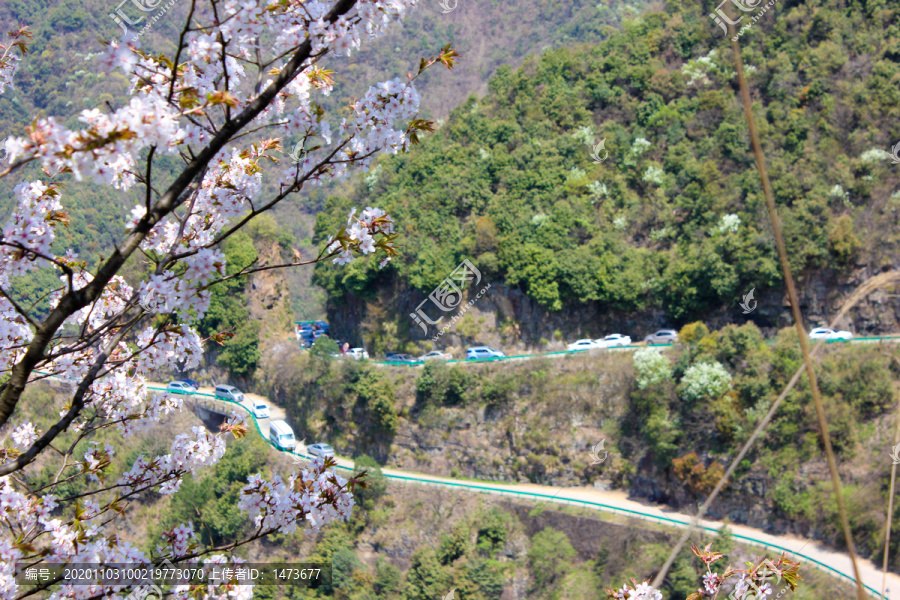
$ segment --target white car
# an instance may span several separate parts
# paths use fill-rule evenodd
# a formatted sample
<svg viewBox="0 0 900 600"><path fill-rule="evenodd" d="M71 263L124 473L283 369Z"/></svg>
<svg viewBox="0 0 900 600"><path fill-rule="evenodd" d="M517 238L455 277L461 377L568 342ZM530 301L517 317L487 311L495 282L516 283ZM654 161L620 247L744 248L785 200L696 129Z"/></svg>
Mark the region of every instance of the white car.
<svg viewBox="0 0 900 600"><path fill-rule="evenodd" d="M821 328L815 328L810 331L809 336L812 339L841 340L848 340L854 337L850 331L836 331L829 328L819 327Z"/></svg>
<svg viewBox="0 0 900 600"><path fill-rule="evenodd" d="M594 340L590 339L582 339L575 342L568 344L567 349L569 351L574 351L595 349L601 347Z"/></svg>
<svg viewBox="0 0 900 600"><path fill-rule="evenodd" d="M356 360L369 359L369 355L367 351L363 348L351 348L346 354Z"/></svg>
<svg viewBox="0 0 900 600"><path fill-rule="evenodd" d="M270 417L269 410L268 406L264 403L260 401L256 401L252 407L252 411L254 415L257 419L266 419Z"/></svg>
<svg viewBox="0 0 900 600"><path fill-rule="evenodd" d="M597 347L604 348L609 348L623 346L627 346L632 344L632 339L628 336L620 334L610 334L602 339L594 340Z"/></svg>
<svg viewBox="0 0 900 600"><path fill-rule="evenodd" d="M451 354L438 351L431 351L419 357L419 360L423 361L432 360L451 360L452 356Z"/></svg>

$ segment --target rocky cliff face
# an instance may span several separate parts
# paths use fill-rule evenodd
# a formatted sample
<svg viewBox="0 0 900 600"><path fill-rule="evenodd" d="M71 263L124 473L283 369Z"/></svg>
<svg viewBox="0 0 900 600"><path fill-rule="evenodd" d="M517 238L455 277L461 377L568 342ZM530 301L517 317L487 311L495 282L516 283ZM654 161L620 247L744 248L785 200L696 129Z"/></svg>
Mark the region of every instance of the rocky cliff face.
<svg viewBox="0 0 900 600"><path fill-rule="evenodd" d="M568 306L564 310L549 312L516 287L510 288L498 282L491 282L490 287L481 298L475 299L479 290L474 287L467 292L460 306L475 301L458 319L462 308L442 313L426 301L425 309L431 320L441 320L424 331L410 316L427 297L419 292L392 287L384 290L378 299L368 301L352 298L329 307L329 317L341 336L366 342L363 332L377 327L375 320L389 319L397 324L398 337L427 343L443 328L449 326L448 332L438 338L437 346L443 348L495 342L515 350L562 349L565 342L585 337L599 337L614 332L630 335L636 340L660 328L684 325L670 320L661 308L627 313L609 309L596 303ZM804 274L797 282L803 314L808 327L827 326L854 289L880 272L868 267L860 267L847 274L842 275L827 271ZM759 289L754 294L756 309L746 315L739 305L741 298L735 298L734 305L705 315L702 319L710 329L718 329L730 323L754 322L766 335L773 335L777 329L793 325L786 292L782 289ZM851 330L857 335L878 335L900 332L900 304L890 291L878 290L868 295L837 327Z"/></svg>

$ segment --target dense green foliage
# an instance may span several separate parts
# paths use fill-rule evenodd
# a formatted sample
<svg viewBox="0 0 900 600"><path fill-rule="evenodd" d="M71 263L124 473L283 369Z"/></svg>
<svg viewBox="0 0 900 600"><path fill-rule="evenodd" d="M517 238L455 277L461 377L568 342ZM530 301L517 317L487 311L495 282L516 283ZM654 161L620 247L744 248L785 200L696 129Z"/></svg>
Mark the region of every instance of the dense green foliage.
<svg viewBox="0 0 900 600"><path fill-rule="evenodd" d="M198 326L200 334L207 337L219 332L231 331L235 336L226 342L224 347L217 357L217 363L228 370L235 377L245 377L253 373L260 356L258 347L259 323L250 320L245 289L248 277L243 276L230 279L211 287L211 300L209 310ZM226 259L226 276L231 276L257 261L258 254L249 235L243 232L239 232L225 240L221 247Z"/></svg>
<svg viewBox="0 0 900 600"><path fill-rule="evenodd" d="M528 558L534 577L534 587L539 592L543 591L564 576L571 567L571 562L576 553L566 535L551 528L546 528L534 536L532 540L532 545L528 553Z"/></svg>
<svg viewBox="0 0 900 600"><path fill-rule="evenodd" d="M710 333L702 324L689 324L679 335L688 341L675 356L672 376L632 392L630 408L621 425L624 434L640 438L643 451L624 453L633 465L650 456L662 473L671 474L685 490L698 499L708 494L724 473L723 456L733 458L802 362L794 328L781 330L772 346L766 343L755 325L731 326ZM758 501L770 506L777 517L818 526L832 539L840 543L840 526L828 482L808 480L802 466L822 459L824 451L807 378L803 377L788 395L738 471L739 477L751 472L772 482ZM817 374L834 450L840 463L855 463L870 453L865 449L872 422L887 414L896 404L896 361L893 354L876 347L856 346L844 349L830 347L824 354ZM846 481L846 494L857 547L866 555L879 556L883 541L880 532L889 471L875 465L866 482ZM875 476L885 487L869 484ZM702 382L696 377L705 370L709 371Z"/></svg>
<svg viewBox="0 0 900 600"><path fill-rule="evenodd" d="M399 426L399 420L394 385L384 371L367 362L334 359L329 352L304 352L279 361L277 378L269 384L279 396L285 398L285 408L298 436L328 440L340 454L356 455L358 448L378 460L383 460Z"/></svg>
<svg viewBox="0 0 900 600"><path fill-rule="evenodd" d="M492 79L486 98L470 98L454 110L448 122L411 153L384 160L344 198L333 198L317 223L320 237L334 229L349 207L363 202L383 207L396 217L404 238L401 255L385 273L366 263L316 270L335 303L346 297L371 297L395 278L404 286L428 294L463 258L470 258L488 279L519 287L549 312L589 302L629 311L659 307L680 323L734 303L749 288L762 292L781 281L738 91L731 52L703 9L694 4L668 3L665 13L647 14L595 46L548 51L514 71L503 66ZM900 6L836 0L809 3L779 3L742 38L744 60L756 102L755 111L793 268L801 274L824 269L839 275L852 264L888 265L900 242L888 216L897 209L899 181L886 156L899 111L900 56L892 48ZM599 165L592 160L593 147L603 139L610 156Z"/></svg>

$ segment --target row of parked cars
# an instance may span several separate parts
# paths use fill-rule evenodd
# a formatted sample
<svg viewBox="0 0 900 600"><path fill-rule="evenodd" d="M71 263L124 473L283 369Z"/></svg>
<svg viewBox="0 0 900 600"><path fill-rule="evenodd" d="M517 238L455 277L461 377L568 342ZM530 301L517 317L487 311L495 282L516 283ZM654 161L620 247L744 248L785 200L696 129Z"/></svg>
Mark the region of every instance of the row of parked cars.
<svg viewBox="0 0 900 600"><path fill-rule="evenodd" d="M581 339L567 345L567 350L572 351L620 347L632 345L633 342L631 337L623 334L616 333L605 336L603 339ZM678 336L676 331L671 329L661 329L645 337L644 341L649 344L671 344L678 341Z"/></svg>
<svg viewBox="0 0 900 600"><path fill-rule="evenodd" d="M323 320L311 321L296 322L295 335L298 341L305 347L309 347L320 337L328 337L330 330L329 324Z"/></svg>
<svg viewBox="0 0 900 600"><path fill-rule="evenodd" d="M403 353L386 353L385 363L404 364L421 364L430 360L452 360L453 356L449 353L439 351L435 350L418 357ZM501 358L505 358L506 354L500 350L494 349L488 346L474 346L466 348L466 360L489 360Z"/></svg>
<svg viewBox="0 0 900 600"><path fill-rule="evenodd" d="M214 396L219 399L238 403L243 405L245 397L242 391L233 386L227 385L217 385L214 389ZM182 395L190 395L198 393L200 385L195 381L187 379L171 381L167 385L167 391L171 393ZM250 410L257 419L266 419L270 417L268 406L260 400L251 401Z"/></svg>
<svg viewBox="0 0 900 600"><path fill-rule="evenodd" d="M619 333L613 333L601 339L581 339L567 345L567 351L574 351L611 348L628 346L633 344L632 337ZM452 360L453 356L449 353L434 350L423 355L416 357L406 353L386 353L385 363L395 364L418 365L430 360ZM504 352L488 346L474 346L466 349L465 359L473 361L478 360L492 360L506 357ZM643 341L650 345L672 344L678 342L678 332L673 329L660 329L646 336ZM837 331L827 328L815 328L809 333L811 339L844 340L851 339L854 335L848 331ZM364 348L358 347L349 349L341 354L335 354L334 357L348 357L358 360L369 359L369 354Z"/></svg>
<svg viewBox="0 0 900 600"><path fill-rule="evenodd" d="M269 440L280 449L295 452L297 443L292 429L286 421L279 419L272 419L269 424ZM200 385L195 381L187 379L171 381L167 385L167 390L171 393L183 395L197 394ZM244 404L245 396L238 388L228 385L217 385L214 389L215 398ZM332 447L326 443L316 443L306 447L309 454L324 458L333 457L335 453ZM254 400L249 408L256 419L270 419L269 407L260 400Z"/></svg>
<svg viewBox="0 0 900 600"><path fill-rule="evenodd" d="M567 349L571 351L596 349L601 348L610 348L620 346L627 346L632 344L632 338L621 334L611 334L602 339L584 339L568 344ZM819 327L811 330L808 336L812 339L822 339L836 341L848 340L853 338L853 333L844 330L838 331L823 327ZM645 337L644 341L649 344L672 344L678 341L677 331L670 329L661 329Z"/></svg>

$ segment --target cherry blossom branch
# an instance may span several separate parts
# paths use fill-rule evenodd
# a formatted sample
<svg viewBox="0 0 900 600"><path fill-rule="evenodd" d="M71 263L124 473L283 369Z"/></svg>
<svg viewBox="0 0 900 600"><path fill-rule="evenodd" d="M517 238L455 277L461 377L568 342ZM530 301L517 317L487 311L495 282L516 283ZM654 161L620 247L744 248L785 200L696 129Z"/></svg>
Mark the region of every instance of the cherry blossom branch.
<svg viewBox="0 0 900 600"><path fill-rule="evenodd" d="M31 373L43 356L45 349L56 332L68 317L99 298L103 290L155 225L184 201L184 193L196 190L200 183L197 178L211 159L223 148L230 138L248 124L268 106L282 89L300 72L312 48L312 41L308 40L302 44L286 66L280 70L275 80L234 119L225 123L220 131L176 179L153 208L137 223L121 248L115 247L111 255L98 270L92 281L81 290L70 290L36 330L33 339L21 360L15 365L8 381L0 393L0 427L7 422L21 397ZM338 0L325 19L331 24L352 8L358 0ZM0 467L0 475L4 474L5 467Z"/></svg>

